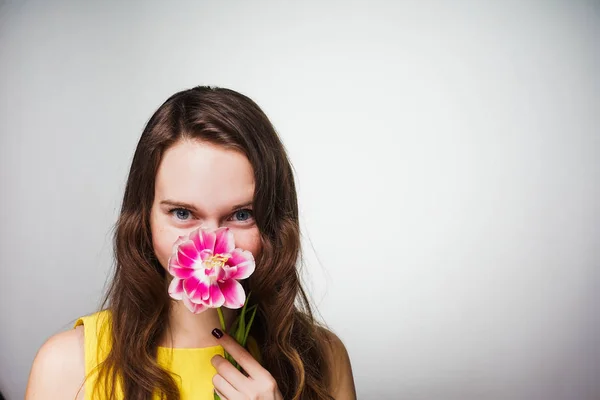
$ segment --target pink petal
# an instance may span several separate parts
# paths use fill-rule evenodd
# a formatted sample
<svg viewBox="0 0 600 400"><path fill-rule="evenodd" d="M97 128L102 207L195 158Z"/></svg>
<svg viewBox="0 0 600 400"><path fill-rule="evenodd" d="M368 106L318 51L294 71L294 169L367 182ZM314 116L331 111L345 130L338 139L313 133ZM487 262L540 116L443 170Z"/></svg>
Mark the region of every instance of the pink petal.
<svg viewBox="0 0 600 400"><path fill-rule="evenodd" d="M226 227L220 228L215 232L216 236L216 240L214 250L214 254L228 254L232 252L235 248L234 243L234 237L232 232Z"/></svg>
<svg viewBox="0 0 600 400"><path fill-rule="evenodd" d="M253 261L254 259L253 255L250 251L239 249L241 248L235 248L231 253L231 255L226 262L227 265L234 266L247 261Z"/></svg>
<svg viewBox="0 0 600 400"><path fill-rule="evenodd" d="M181 267L192 268L194 268L195 261L196 260L189 257L180 249L176 254L177 262Z"/></svg>
<svg viewBox="0 0 600 400"><path fill-rule="evenodd" d="M194 275L193 275L187 279L186 278L183 282L183 288L186 296L191 298L192 297L193 297L200 283L200 280Z"/></svg>
<svg viewBox="0 0 600 400"><path fill-rule="evenodd" d="M169 273L174 276L181 279L186 279L190 277L193 273L194 269L190 268L186 268L179 265L177 261L177 257L171 257L169 260Z"/></svg>
<svg viewBox="0 0 600 400"><path fill-rule="evenodd" d="M218 284L215 282L209 286L209 296L206 302L209 307L217 308L222 306L225 302L225 298Z"/></svg>
<svg viewBox="0 0 600 400"><path fill-rule="evenodd" d="M180 267L177 260L177 256L178 255L174 254L169 257L168 262L169 269L172 267L170 266Z"/></svg>
<svg viewBox="0 0 600 400"><path fill-rule="evenodd" d="M189 266L189 261L194 262L198 257L198 252L195 245L193 241L189 240L180 244L178 248L178 258L181 266Z"/></svg>
<svg viewBox="0 0 600 400"><path fill-rule="evenodd" d="M229 257L225 263L225 264L229 265L233 267L244 262L249 261L254 261L254 257L251 252L248 251L248 250L236 249L231 252L231 256Z"/></svg>
<svg viewBox="0 0 600 400"><path fill-rule="evenodd" d="M176 300L182 300L184 294L183 283L183 279L173 278L169 286L168 292L171 297Z"/></svg>
<svg viewBox="0 0 600 400"><path fill-rule="evenodd" d="M243 263L239 264L235 267L235 271L230 275L230 278L240 280L245 279L249 277L254 273L255 269L255 262L253 261L248 261Z"/></svg>
<svg viewBox="0 0 600 400"><path fill-rule="evenodd" d="M232 309L237 309L243 307L245 300L245 294L244 290L242 286L239 282L234 279L230 279L224 282L218 284L222 292L225 299L223 306Z"/></svg>
<svg viewBox="0 0 600 400"><path fill-rule="evenodd" d="M192 302L197 304L201 304L207 301L209 297L209 288L210 282L200 281L197 286L192 296L189 296Z"/></svg>
<svg viewBox="0 0 600 400"><path fill-rule="evenodd" d="M199 254L200 258L202 261L206 261L208 259L213 256L213 251L208 249L204 249L206 250L202 250Z"/></svg>
<svg viewBox="0 0 600 400"><path fill-rule="evenodd" d="M232 254L231 258L227 262L227 264L233 267L228 269L230 269L229 278L237 279L239 280L248 278L255 270L255 263L254 258L251 252L246 250L235 249Z"/></svg>
<svg viewBox="0 0 600 400"><path fill-rule="evenodd" d="M196 304L190 301L190 300L187 296L183 296L183 302L187 309L193 313L198 314L204 311L208 308L206 305L202 304Z"/></svg>
<svg viewBox="0 0 600 400"><path fill-rule="evenodd" d="M216 280L219 281L223 281L229 279L230 271L230 269L225 266L223 268L219 268L219 269Z"/></svg>
<svg viewBox="0 0 600 400"><path fill-rule="evenodd" d="M194 271L193 269L187 268L183 268L175 265L171 265L169 269L170 274L177 278L182 279L187 279L193 275Z"/></svg>
<svg viewBox="0 0 600 400"><path fill-rule="evenodd" d="M216 235L214 232L203 230L205 229L198 228L190 234L190 238L194 243L196 247L197 251L201 252L203 250L208 250L213 251L215 245Z"/></svg>
<svg viewBox="0 0 600 400"><path fill-rule="evenodd" d="M185 236L179 236L177 240L174 243L172 247L172 253L176 253L178 248L180 244L188 240Z"/></svg>

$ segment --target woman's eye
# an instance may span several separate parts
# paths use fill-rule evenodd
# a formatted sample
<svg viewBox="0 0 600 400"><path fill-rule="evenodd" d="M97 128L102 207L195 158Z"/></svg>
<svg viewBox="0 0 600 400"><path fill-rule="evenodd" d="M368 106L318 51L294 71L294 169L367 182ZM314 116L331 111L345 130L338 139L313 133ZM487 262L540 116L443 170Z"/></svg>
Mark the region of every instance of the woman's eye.
<svg viewBox="0 0 600 400"><path fill-rule="evenodd" d="M183 209L181 208L178 208L170 210L170 213L175 215L176 218L182 221L184 221L188 220L191 215L189 210Z"/></svg>
<svg viewBox="0 0 600 400"><path fill-rule="evenodd" d="M235 221L244 222L252 218L252 210L246 209L236 211L233 215L233 218Z"/></svg>
<svg viewBox="0 0 600 400"><path fill-rule="evenodd" d="M188 221L192 220L193 218L191 211L183 208L174 208L169 211L170 214L173 215L176 220L181 222ZM233 214L229 219L235 222L246 222L251 221L253 217L252 210L248 209L240 209Z"/></svg>

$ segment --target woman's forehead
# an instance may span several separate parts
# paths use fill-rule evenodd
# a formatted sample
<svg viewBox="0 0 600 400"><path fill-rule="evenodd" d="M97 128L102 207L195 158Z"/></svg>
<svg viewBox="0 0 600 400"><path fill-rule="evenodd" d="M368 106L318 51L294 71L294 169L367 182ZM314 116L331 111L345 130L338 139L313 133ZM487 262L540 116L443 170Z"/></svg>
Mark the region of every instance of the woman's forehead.
<svg viewBox="0 0 600 400"><path fill-rule="evenodd" d="M255 184L252 167L245 155L240 152L204 142L196 141L181 141L170 148L164 153L156 177L156 196L158 201L167 199L176 201L202 205L203 208L230 207L234 204L244 204L253 198Z"/></svg>

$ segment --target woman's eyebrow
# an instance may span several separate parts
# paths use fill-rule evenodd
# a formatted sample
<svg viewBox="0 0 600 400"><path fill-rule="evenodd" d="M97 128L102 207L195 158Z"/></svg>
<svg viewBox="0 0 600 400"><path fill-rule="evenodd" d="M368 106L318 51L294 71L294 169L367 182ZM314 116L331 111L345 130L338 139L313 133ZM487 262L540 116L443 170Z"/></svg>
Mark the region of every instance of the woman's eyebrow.
<svg viewBox="0 0 600 400"><path fill-rule="evenodd" d="M175 207L179 207L188 209L192 211L197 211L195 207L191 204L183 202L173 201L175 200L170 200L166 199L168 200L163 200L159 203L162 205L166 205Z"/></svg>
<svg viewBox="0 0 600 400"><path fill-rule="evenodd" d="M184 208L189 210L197 212L197 208L193 205L189 203L176 201L167 199L160 202L161 205L165 205ZM233 211L243 208L247 207L252 206L253 202L254 201L250 201L244 203L233 206L231 209Z"/></svg>
<svg viewBox="0 0 600 400"><path fill-rule="evenodd" d="M232 211L238 210L239 209L248 207L253 205L253 201L250 201L245 203L237 205L236 205L232 207Z"/></svg>

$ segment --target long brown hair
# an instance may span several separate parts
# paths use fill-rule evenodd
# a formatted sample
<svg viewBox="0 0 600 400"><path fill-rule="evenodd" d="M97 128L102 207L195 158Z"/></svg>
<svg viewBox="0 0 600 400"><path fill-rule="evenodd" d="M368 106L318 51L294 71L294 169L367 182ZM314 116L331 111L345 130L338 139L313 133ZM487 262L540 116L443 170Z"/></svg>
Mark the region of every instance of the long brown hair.
<svg viewBox="0 0 600 400"><path fill-rule="evenodd" d="M297 198L292 168L283 145L268 118L253 100L230 89L200 86L173 95L164 102L148 121L135 151L126 186L120 215L115 228L114 242L115 264L114 274L100 308L111 310L111 348L107 358L99 367L98 382L119 383L127 400L149 400L157 392L162 399L179 400L180 396L175 381L156 361L158 341L166 331L171 300L165 288L166 273L154 254L150 225L150 212L154 199L155 179L162 156L168 148L183 139L196 139L234 149L245 154L254 169L255 187L253 208L262 243L262 251L257 261L256 272L243 283L252 293L249 306L258 303L258 310L251 334L259 345L262 364L274 377L285 399L334 399L328 392L330 361L326 356L329 344L326 329L313 318L313 311L299 278L300 240ZM115 398L115 384L109 384L109 398Z"/></svg>

